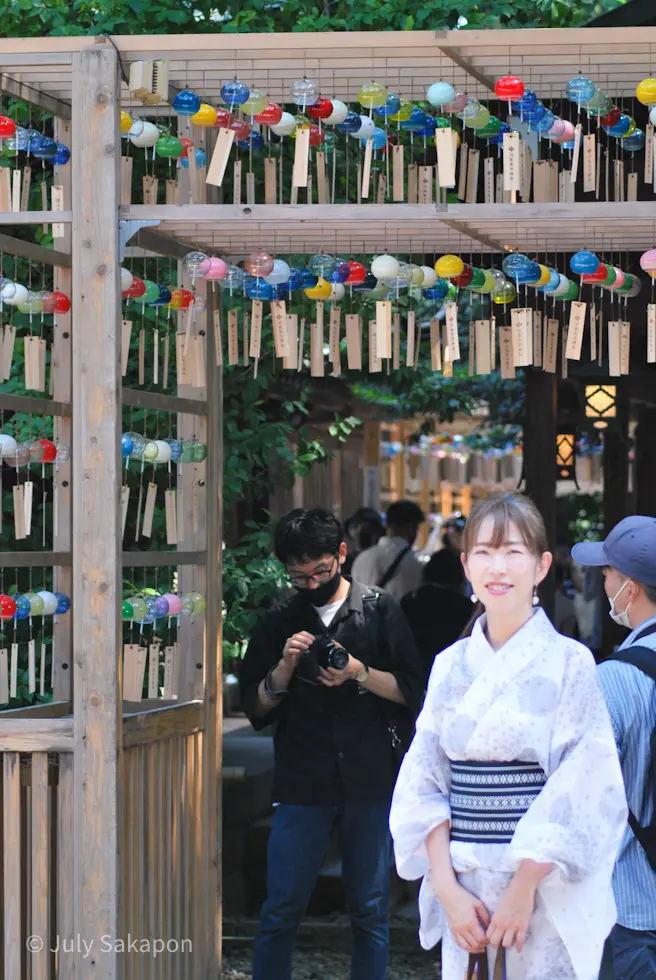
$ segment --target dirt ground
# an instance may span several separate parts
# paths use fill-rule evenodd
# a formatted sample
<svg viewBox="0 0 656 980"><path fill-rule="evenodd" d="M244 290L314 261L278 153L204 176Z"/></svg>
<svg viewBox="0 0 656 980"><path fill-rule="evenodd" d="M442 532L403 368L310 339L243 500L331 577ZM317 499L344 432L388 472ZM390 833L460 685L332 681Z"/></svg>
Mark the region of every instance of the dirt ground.
<svg viewBox="0 0 656 980"><path fill-rule="evenodd" d="M302 950L296 952L294 964L293 980L348 980L350 960L349 954L341 950ZM434 957L420 952L404 952L393 954L388 980L438 980L439 974ZM223 980L250 980L250 970L251 954L249 950L232 950L225 951Z"/></svg>

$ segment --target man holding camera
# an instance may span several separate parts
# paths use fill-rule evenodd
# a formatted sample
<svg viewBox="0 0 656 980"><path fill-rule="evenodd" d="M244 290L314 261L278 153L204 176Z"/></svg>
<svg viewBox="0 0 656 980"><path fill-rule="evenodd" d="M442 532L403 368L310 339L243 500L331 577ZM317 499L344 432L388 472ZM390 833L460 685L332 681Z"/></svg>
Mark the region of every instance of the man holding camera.
<svg viewBox="0 0 656 980"><path fill-rule="evenodd" d="M274 553L285 566L296 593L273 608L253 634L240 671L242 705L256 730L275 723L274 817L268 852L267 893L254 952L253 980L291 980L293 949L297 931L319 874L334 828L338 831L345 885L354 934L351 980L386 980L388 960L388 911L391 850L388 822L390 801L402 753L410 741L423 692L422 670L410 630L399 606L387 593L344 579L341 570L347 554L341 525L328 510L293 510L277 524Z"/></svg>

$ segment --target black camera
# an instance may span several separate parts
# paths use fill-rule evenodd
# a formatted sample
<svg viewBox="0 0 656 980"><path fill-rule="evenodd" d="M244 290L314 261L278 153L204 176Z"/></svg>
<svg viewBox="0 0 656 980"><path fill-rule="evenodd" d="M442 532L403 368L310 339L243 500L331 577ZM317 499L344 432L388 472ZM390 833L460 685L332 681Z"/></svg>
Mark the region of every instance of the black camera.
<svg viewBox="0 0 656 980"><path fill-rule="evenodd" d="M299 673L307 679L314 680L318 677L320 668L327 669L331 667L338 670L345 669L349 661L349 653L326 634L318 636L304 653L298 664Z"/></svg>

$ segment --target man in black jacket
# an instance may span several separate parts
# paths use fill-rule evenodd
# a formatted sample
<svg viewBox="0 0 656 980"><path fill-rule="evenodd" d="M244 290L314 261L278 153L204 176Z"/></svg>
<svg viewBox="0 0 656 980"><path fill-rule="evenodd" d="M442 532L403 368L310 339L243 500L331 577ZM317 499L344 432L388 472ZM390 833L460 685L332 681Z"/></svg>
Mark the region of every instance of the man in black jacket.
<svg viewBox="0 0 656 980"><path fill-rule="evenodd" d="M253 634L240 673L242 704L256 730L275 722L274 820L268 850L267 894L254 953L253 980L290 980L295 937L323 862L334 826L338 829L343 871L354 934L351 980L383 980L387 975L389 875L391 848L388 826L389 807L401 751L410 741L423 690L421 666L409 627L397 603L384 592L349 581L340 573L347 554L341 526L329 511L298 509L283 517L275 531L275 554L286 567L296 593L271 610ZM325 641L322 652L312 645L319 636ZM330 650L326 638L337 644Z"/></svg>

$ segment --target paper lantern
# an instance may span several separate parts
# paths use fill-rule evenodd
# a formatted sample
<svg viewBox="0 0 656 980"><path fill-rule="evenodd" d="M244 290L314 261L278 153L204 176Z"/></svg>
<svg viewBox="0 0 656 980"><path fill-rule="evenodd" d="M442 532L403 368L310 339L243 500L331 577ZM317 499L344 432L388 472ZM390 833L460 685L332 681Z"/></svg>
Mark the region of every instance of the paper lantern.
<svg viewBox="0 0 656 980"><path fill-rule="evenodd" d="M636 97L641 104L650 107L656 105L656 79L652 78L646 78L639 83L636 88Z"/></svg>
<svg viewBox="0 0 656 980"><path fill-rule="evenodd" d="M371 264L371 272L377 280L389 280L395 278L398 274L400 266L398 260L394 257L388 254L382 254L374 258Z"/></svg>
<svg viewBox="0 0 656 980"><path fill-rule="evenodd" d="M449 104L454 98L456 93L454 87L447 82L437 82L428 87L426 98L428 102L435 107L440 107Z"/></svg>
<svg viewBox="0 0 656 980"><path fill-rule="evenodd" d="M595 254L585 250L574 253L570 260L570 267L573 272L580 275L587 275L594 274L597 270L599 266L599 260Z"/></svg>
<svg viewBox="0 0 656 980"><path fill-rule="evenodd" d="M495 84L495 93L499 99L507 101L519 99L524 95L525 87L523 81L516 76L509 74L498 80Z"/></svg>
<svg viewBox="0 0 656 980"><path fill-rule="evenodd" d="M460 257L448 253L437 260L434 267L437 276L442 279L451 279L460 275L464 269L464 263Z"/></svg>

